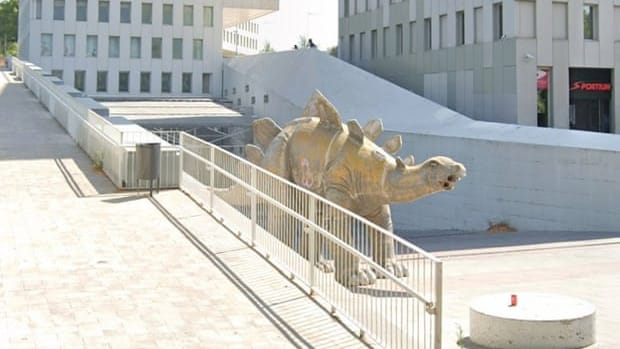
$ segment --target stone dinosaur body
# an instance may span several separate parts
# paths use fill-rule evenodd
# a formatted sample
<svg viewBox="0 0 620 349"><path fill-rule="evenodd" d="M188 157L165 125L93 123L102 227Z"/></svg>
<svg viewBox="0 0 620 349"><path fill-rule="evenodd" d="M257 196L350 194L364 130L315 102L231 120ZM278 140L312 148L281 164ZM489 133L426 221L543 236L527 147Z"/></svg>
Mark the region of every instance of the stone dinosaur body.
<svg viewBox="0 0 620 349"><path fill-rule="evenodd" d="M301 117L280 128L270 119L261 119L254 122L254 135L257 145L247 145L246 153L250 161L331 201L363 217L389 231L393 231L389 204L412 201L435 192L453 189L454 185L466 172L464 166L445 157L435 157L415 166L412 157L402 160L391 155L399 150L401 145L401 136L392 137L382 148L373 142L382 133L381 121L372 121L362 129L355 119L343 125L335 107L316 91ZM407 271L395 262L393 239L377 232L369 232L373 257L376 262L398 276L407 276ZM374 282L374 275L371 271L361 268L358 261L350 256L339 258L337 254L335 266L337 280L348 285L364 285ZM339 237L349 243L352 237L348 235Z"/></svg>

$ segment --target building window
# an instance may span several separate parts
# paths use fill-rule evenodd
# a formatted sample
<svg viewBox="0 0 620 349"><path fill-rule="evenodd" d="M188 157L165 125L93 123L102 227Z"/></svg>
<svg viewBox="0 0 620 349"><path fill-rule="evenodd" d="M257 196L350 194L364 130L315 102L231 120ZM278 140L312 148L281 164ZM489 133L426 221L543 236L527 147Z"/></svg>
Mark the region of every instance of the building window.
<svg viewBox="0 0 620 349"><path fill-rule="evenodd" d="M349 0L344 0L344 17L349 17L350 15L350 5Z"/></svg>
<svg viewBox="0 0 620 349"><path fill-rule="evenodd" d="M412 54L416 52L416 41L417 43L416 36L416 23L415 21L411 21L410 23L409 21L409 53Z"/></svg>
<svg viewBox="0 0 620 349"><path fill-rule="evenodd" d="M108 47L109 53L109 58L118 58L120 54L120 37L116 36L110 36L109 39Z"/></svg>
<svg viewBox="0 0 620 349"><path fill-rule="evenodd" d="M543 67L539 67L537 71L537 122L539 127L550 127L550 93L551 81L551 72L550 68Z"/></svg>
<svg viewBox="0 0 620 349"><path fill-rule="evenodd" d="M87 35L86 50L86 56L89 57L97 57L98 39L99 38L95 35Z"/></svg>
<svg viewBox="0 0 620 349"><path fill-rule="evenodd" d="M202 93L205 94L209 94L211 93L210 84L211 77L211 73L203 73L202 76Z"/></svg>
<svg viewBox="0 0 620 349"><path fill-rule="evenodd" d="M256 102L256 100L255 96L252 96L251 99L251 103L253 106Z"/></svg>
<svg viewBox="0 0 620 349"><path fill-rule="evenodd" d="M164 93L171 93L171 87L172 73L168 72L163 72L161 78L161 92Z"/></svg>
<svg viewBox="0 0 620 349"><path fill-rule="evenodd" d="M119 92L129 92L129 85L130 73L127 71L122 71L120 72L119 73L119 89L118 87Z"/></svg>
<svg viewBox="0 0 620 349"><path fill-rule="evenodd" d="M131 37L130 42L130 58L141 58L141 38L139 37Z"/></svg>
<svg viewBox="0 0 620 349"><path fill-rule="evenodd" d="M397 26L396 24L396 43L395 41L396 47L396 55L399 56L403 54L403 28L402 24L398 24Z"/></svg>
<svg viewBox="0 0 620 349"><path fill-rule="evenodd" d="M185 5L183 8L183 22L184 26L193 26L193 5Z"/></svg>
<svg viewBox="0 0 620 349"><path fill-rule="evenodd" d="M439 28L440 48L444 48L448 47L448 40L447 19L447 15L443 15L439 16Z"/></svg>
<svg viewBox="0 0 620 349"><path fill-rule="evenodd" d="M493 36L494 40L499 40L504 38L503 23L503 3L495 3L493 6Z"/></svg>
<svg viewBox="0 0 620 349"><path fill-rule="evenodd" d="M163 4L163 18L162 16L163 21L163 25L172 25L173 23L173 5L171 4Z"/></svg>
<svg viewBox="0 0 620 349"><path fill-rule="evenodd" d="M365 32L361 32L359 36L359 60L361 61L365 59L365 36L366 33Z"/></svg>
<svg viewBox="0 0 620 349"><path fill-rule="evenodd" d="M99 92L107 92L107 82L108 72L106 71L98 71L97 74L97 82L96 91Z"/></svg>
<svg viewBox="0 0 620 349"><path fill-rule="evenodd" d="M149 72L141 72L140 75L140 92L145 93L150 93L151 87L151 73Z"/></svg>
<svg viewBox="0 0 620 349"><path fill-rule="evenodd" d="M98 21L104 23L110 22L109 21L109 1L102 1L100 0L98 4Z"/></svg>
<svg viewBox="0 0 620 349"><path fill-rule="evenodd" d="M63 0L54 0L53 17L54 20L64 20L65 16L65 1Z"/></svg>
<svg viewBox="0 0 620 349"><path fill-rule="evenodd" d="M598 7L595 5L584 5L583 8L584 37L584 39L589 40L598 40Z"/></svg>
<svg viewBox="0 0 620 349"><path fill-rule="evenodd" d="M77 70L75 71L74 72L74 88L80 91L84 92L85 90L85 80L86 74L84 70Z"/></svg>
<svg viewBox="0 0 620 349"><path fill-rule="evenodd" d="M553 26L552 39L565 40L568 38L567 31L568 33L567 17L568 19L568 4L561 2L553 2L552 7L552 18Z"/></svg>
<svg viewBox="0 0 620 349"><path fill-rule="evenodd" d="M244 90L247 94L250 90L250 87L247 83L244 87Z"/></svg>
<svg viewBox="0 0 620 349"><path fill-rule="evenodd" d="M53 52L53 38L52 34L46 33L45 34L41 34L41 56L52 56Z"/></svg>
<svg viewBox="0 0 620 349"><path fill-rule="evenodd" d="M35 0L35 19L41 19L42 17L42 0Z"/></svg>
<svg viewBox="0 0 620 349"><path fill-rule="evenodd" d="M183 57L183 39L181 38L174 38L173 41L173 59L182 59Z"/></svg>
<svg viewBox="0 0 620 349"><path fill-rule="evenodd" d="M182 76L182 93L191 93L192 91L192 73L183 73Z"/></svg>
<svg viewBox="0 0 620 349"><path fill-rule="evenodd" d="M354 49L355 36L354 34L350 34L349 37L349 47L348 60L349 62L353 62L354 54L355 50Z"/></svg>
<svg viewBox="0 0 620 349"><path fill-rule="evenodd" d="M264 97L264 101L263 99L264 104L270 103L269 102L269 95L265 94Z"/></svg>
<svg viewBox="0 0 620 349"><path fill-rule="evenodd" d="M203 18L204 26L207 27L213 27L213 7L211 6L205 6L204 9L204 14Z"/></svg>
<svg viewBox="0 0 620 349"><path fill-rule="evenodd" d="M63 78L63 70L59 70L55 69L51 71L52 76L54 76L62 80Z"/></svg>
<svg viewBox="0 0 620 349"><path fill-rule="evenodd" d="M424 49L428 51L432 49L432 25L431 18L425 18L424 21Z"/></svg>
<svg viewBox="0 0 620 349"><path fill-rule="evenodd" d="M76 3L76 21L87 21L87 0L77 0Z"/></svg>
<svg viewBox="0 0 620 349"><path fill-rule="evenodd" d="M536 34L536 3L532 1L516 1L517 19L517 29L518 37L525 38L535 38ZM556 19L552 17L549 20L552 22Z"/></svg>
<svg viewBox="0 0 620 349"><path fill-rule="evenodd" d="M203 40L201 39L194 39L193 42L193 59L196 60L202 60L203 58Z"/></svg>
<svg viewBox="0 0 620 349"><path fill-rule="evenodd" d="M474 43L482 43L483 39L483 7L478 7L474 8Z"/></svg>
<svg viewBox="0 0 620 349"><path fill-rule="evenodd" d="M131 2L121 2L120 5L120 22L123 23L130 23L131 21Z"/></svg>
<svg viewBox="0 0 620 349"><path fill-rule="evenodd" d="M464 45L465 41L465 20L464 11L460 11L456 12L456 45L459 46ZM536 18L532 18L533 21Z"/></svg>
<svg viewBox="0 0 620 349"><path fill-rule="evenodd" d="M377 31L376 29L371 31L371 59L376 59L377 57L377 50L378 46L377 39Z"/></svg>
<svg viewBox="0 0 620 349"><path fill-rule="evenodd" d="M71 35L68 34L64 35L64 56L67 57L74 57L75 55L75 35Z"/></svg>
<svg viewBox="0 0 620 349"><path fill-rule="evenodd" d="M152 38L151 53L151 58L157 59L161 59L162 57L162 38Z"/></svg>
<svg viewBox="0 0 620 349"><path fill-rule="evenodd" d="M142 24L152 24L152 3L142 3L141 6L141 17Z"/></svg>
<svg viewBox="0 0 620 349"><path fill-rule="evenodd" d="M387 57L387 43L388 37L389 27L384 27L383 30L382 35L383 33L382 48L382 55L383 57Z"/></svg>
<svg viewBox="0 0 620 349"><path fill-rule="evenodd" d="M232 89L232 95L236 95L236 89L234 86Z"/></svg>

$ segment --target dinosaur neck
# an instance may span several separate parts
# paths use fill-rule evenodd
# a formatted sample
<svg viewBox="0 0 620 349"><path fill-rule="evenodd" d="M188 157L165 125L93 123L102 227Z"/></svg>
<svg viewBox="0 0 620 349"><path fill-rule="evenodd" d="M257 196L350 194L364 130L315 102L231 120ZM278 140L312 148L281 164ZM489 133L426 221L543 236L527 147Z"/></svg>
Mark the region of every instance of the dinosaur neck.
<svg viewBox="0 0 620 349"><path fill-rule="evenodd" d="M388 196L391 203L401 203L414 201L420 198L431 194L437 191L427 179L427 170L421 165L414 166L408 166L403 170L392 170L387 177L386 184Z"/></svg>

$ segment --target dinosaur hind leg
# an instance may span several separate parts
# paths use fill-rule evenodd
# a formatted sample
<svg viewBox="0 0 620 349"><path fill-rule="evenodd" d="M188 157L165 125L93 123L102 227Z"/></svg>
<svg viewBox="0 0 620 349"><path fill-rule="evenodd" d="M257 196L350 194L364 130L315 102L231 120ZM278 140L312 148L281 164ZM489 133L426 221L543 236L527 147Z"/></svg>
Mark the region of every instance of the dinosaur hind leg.
<svg viewBox="0 0 620 349"><path fill-rule="evenodd" d="M408 270L404 265L397 263L395 252L394 239L390 236L384 234L370 227L368 232L371 245L373 260L388 271L398 277L404 277L408 276ZM373 214L366 217L367 219L388 231L392 233L393 231L393 227L391 217L391 213L389 205L383 205ZM381 273L377 273L378 278L382 276Z"/></svg>

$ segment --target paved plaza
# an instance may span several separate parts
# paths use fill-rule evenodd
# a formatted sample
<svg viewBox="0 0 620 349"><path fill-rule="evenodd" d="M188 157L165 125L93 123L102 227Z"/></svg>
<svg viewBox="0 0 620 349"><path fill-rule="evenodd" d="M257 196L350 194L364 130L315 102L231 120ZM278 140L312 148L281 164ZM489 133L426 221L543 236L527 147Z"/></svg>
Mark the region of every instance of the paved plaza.
<svg viewBox="0 0 620 349"><path fill-rule="evenodd" d="M178 190L161 192L152 199L135 192L119 192L103 174L93 169L92 163L22 84L10 82L8 72L0 72L0 271L0 348L361 348L366 346L264 260ZM408 239L442 258L444 265L444 348L456 348L457 327L468 336L468 303L479 295L501 292L535 292L558 293L591 301L597 308L597 348L619 348L620 343L620 233L537 233L533 232L493 233L407 233Z"/></svg>
<svg viewBox="0 0 620 349"><path fill-rule="evenodd" d="M94 170L92 163L22 84L7 83L8 72L0 72L0 249L0 348L340 348L359 348L364 346L357 338L260 257L197 206L193 201L178 190L162 192L152 200L139 193L119 193L103 174Z"/></svg>

